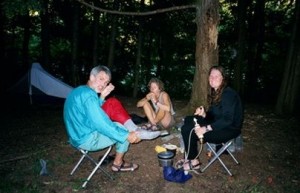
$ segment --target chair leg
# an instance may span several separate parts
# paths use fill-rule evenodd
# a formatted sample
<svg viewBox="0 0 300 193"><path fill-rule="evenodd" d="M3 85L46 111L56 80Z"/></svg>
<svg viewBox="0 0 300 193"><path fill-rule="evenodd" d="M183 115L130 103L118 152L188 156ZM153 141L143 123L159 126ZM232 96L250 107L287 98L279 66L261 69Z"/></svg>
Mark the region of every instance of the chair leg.
<svg viewBox="0 0 300 193"><path fill-rule="evenodd" d="M96 162L91 156L87 154L89 152L82 150L80 151L83 153L84 153L86 158L87 158L95 164L97 166L101 161L101 163L100 166L102 164L105 159L108 155L112 148L112 146L108 148L106 152L103 156L101 160L100 161L100 162ZM114 178L105 170L100 167L98 169L100 170L107 176L111 179L114 180Z"/></svg>
<svg viewBox="0 0 300 193"><path fill-rule="evenodd" d="M226 150L235 162L236 164L240 164L238 161L231 152L227 149Z"/></svg>
<svg viewBox="0 0 300 193"><path fill-rule="evenodd" d="M213 153L214 155L213 157L206 166L202 169L201 168L201 172L203 172L213 163L218 159L223 167L231 177L232 175L232 174L220 158L220 155L226 150L231 156L238 165L238 161L235 158L230 151L227 150L227 149L233 142L234 141L230 141L228 142L224 145L222 147L218 152L215 152L215 151L208 142L207 144L208 146Z"/></svg>
<svg viewBox="0 0 300 193"><path fill-rule="evenodd" d="M83 155L82 155L80 159L75 166L71 172L70 175L73 175L74 173L82 162L87 155L87 151L81 150L80 150Z"/></svg>
<svg viewBox="0 0 300 193"><path fill-rule="evenodd" d="M112 147L111 145L103 156L101 160L97 163L96 161L96 167L94 169L85 181L82 186L84 188L85 188L87 184L97 170L99 169L109 177L112 179L115 179L110 175L106 172L106 171L101 168L99 168L103 162L104 160L108 155L112 148ZM95 163L94 160L95 159L92 159L94 163ZM91 157L88 158L91 159Z"/></svg>
<svg viewBox="0 0 300 193"><path fill-rule="evenodd" d="M99 162L97 162L89 155L87 154L90 153L86 150L81 149L77 149L82 153L82 155L80 159L75 166L71 172L70 175L73 175L85 158L89 159L91 161L95 164L95 167L83 184L82 187L83 188L85 188L87 184L94 174L98 169L100 170L107 176L111 179L114 180L114 177L112 176L105 170L100 167L103 162L110 152L112 148L112 146L109 146L102 158Z"/></svg>

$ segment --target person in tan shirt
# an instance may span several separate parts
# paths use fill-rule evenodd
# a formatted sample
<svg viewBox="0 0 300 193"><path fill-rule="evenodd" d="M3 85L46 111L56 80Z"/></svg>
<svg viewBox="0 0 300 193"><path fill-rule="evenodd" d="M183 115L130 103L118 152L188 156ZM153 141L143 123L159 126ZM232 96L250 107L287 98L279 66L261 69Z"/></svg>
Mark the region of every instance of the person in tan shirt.
<svg viewBox="0 0 300 193"><path fill-rule="evenodd" d="M158 126L163 127L161 128L166 129L172 127L175 123L174 114L175 114L169 94L164 90L164 84L160 79L156 78L153 78L149 81L148 86L150 92L146 94L146 96L137 102L137 107L142 108L143 108L144 112L147 117L149 122L143 126L141 127L148 130L158 130Z"/></svg>

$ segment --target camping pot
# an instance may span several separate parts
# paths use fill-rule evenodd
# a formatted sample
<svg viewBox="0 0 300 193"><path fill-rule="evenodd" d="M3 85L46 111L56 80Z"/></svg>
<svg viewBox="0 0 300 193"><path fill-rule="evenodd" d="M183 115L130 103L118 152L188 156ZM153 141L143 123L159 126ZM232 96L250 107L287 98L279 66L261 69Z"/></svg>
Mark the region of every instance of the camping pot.
<svg viewBox="0 0 300 193"><path fill-rule="evenodd" d="M174 153L174 157L176 154L177 150L177 146L176 145L168 144L164 146L167 150L168 151L170 151Z"/></svg>
<svg viewBox="0 0 300 193"><path fill-rule="evenodd" d="M157 154L159 165L160 167L169 166L173 166L173 160L174 156L175 156L173 152L169 151L165 151Z"/></svg>

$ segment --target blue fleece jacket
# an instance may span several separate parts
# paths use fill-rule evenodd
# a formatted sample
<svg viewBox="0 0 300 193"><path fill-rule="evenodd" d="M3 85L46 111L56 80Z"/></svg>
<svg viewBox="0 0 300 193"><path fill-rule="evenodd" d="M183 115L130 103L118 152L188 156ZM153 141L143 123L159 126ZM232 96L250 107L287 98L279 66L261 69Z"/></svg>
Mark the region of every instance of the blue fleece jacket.
<svg viewBox="0 0 300 193"><path fill-rule="evenodd" d="M92 89L86 85L82 85L74 89L68 96L65 102L64 107L64 120L70 142L73 146L77 147L84 143L91 133L96 131L100 133L121 143L122 143L128 138L129 132L123 128L119 127L116 123L112 122L108 116L100 107L103 103L105 101L98 97L98 94Z"/></svg>

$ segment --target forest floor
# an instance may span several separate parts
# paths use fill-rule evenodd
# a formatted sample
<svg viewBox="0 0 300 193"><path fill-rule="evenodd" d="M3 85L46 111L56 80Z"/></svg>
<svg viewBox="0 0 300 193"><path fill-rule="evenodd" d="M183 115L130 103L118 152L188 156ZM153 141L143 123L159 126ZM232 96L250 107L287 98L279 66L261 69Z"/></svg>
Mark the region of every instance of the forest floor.
<svg viewBox="0 0 300 193"><path fill-rule="evenodd" d="M244 144L243 151L234 153L241 164L237 166L228 155L222 155L223 160L233 174L231 178L226 172L219 162L215 162L203 173L197 174L191 173L193 177L184 183L178 183L166 181L163 176L163 169L159 167L155 147L167 143L160 138L149 141L141 141L140 143L131 145L129 151L124 158L128 161L132 161L140 166L137 171L125 173L113 173L110 169L110 164L102 167L114 176L116 180L110 180L98 170L84 190L80 188L84 179L88 176L92 169L90 162L85 162L73 176L68 175L81 155L68 144L62 117L62 106L46 106L42 105L22 106L15 107L4 104L1 119L0 156L0 192L41 192L45 193L80 192L88 193L92 192L135 193L139 192L156 193L178 193L185 192L190 193L199 192L208 193L221 192L240 193L244 192L261 193L300 193L300 161L299 157L300 147L299 135L300 137L299 120L295 118L286 118L278 117L273 113L273 109L267 106L254 105L246 104L245 109L245 118L243 130L243 140ZM122 101L130 113L142 114L140 110L135 107L136 99L121 97ZM40 175L41 167L41 160L46 161L46 165L49 175ZM183 101L173 101L175 110L179 110L187 104ZM204 152L199 156L202 163L207 163L207 158ZM179 138L174 138L167 142L179 146ZM179 151L174 158L174 162L184 157ZM91 154L96 158L103 154L103 152ZM183 117L177 117L178 121Z"/></svg>

